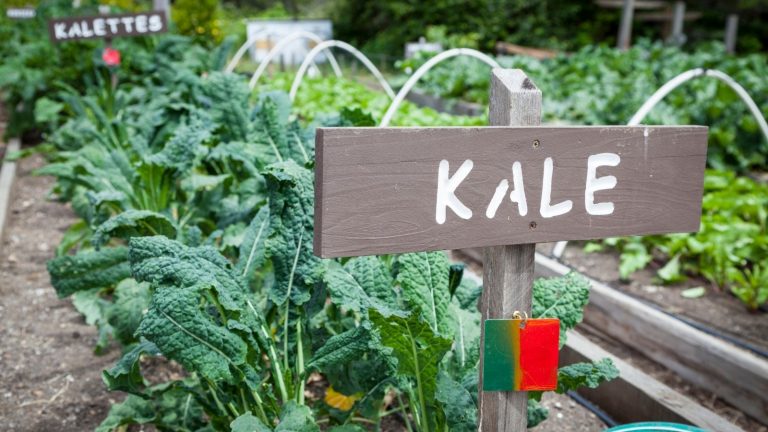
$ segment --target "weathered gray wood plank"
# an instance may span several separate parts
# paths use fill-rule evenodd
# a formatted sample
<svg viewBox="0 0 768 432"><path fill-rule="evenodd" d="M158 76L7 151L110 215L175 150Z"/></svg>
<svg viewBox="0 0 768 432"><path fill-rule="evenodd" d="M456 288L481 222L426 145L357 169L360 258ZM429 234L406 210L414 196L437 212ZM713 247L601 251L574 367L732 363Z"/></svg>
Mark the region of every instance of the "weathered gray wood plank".
<svg viewBox="0 0 768 432"><path fill-rule="evenodd" d="M2 244L3 236L8 213L13 196L13 186L16 176L16 162L10 161L3 161L0 170L0 244ZM16 152L20 150L20 142L18 138L11 138L6 149L6 155Z"/></svg>
<svg viewBox="0 0 768 432"><path fill-rule="evenodd" d="M582 389L578 391L610 414L616 420L623 423L642 421L667 421L695 425L708 430L722 432L743 432L741 428L715 413L606 351L575 331L570 331L566 345L561 352L561 364L565 365L585 361L595 361L605 358L610 358L621 373L617 379L602 384L596 389Z"/></svg>
<svg viewBox="0 0 768 432"><path fill-rule="evenodd" d="M699 227L707 138L707 127L616 126L612 127L494 127L472 128L327 128L317 130L316 202L315 254L325 257L350 256L600 238L615 236L697 231ZM617 166L599 166L596 171L596 177L615 176L615 187L594 193L594 203L613 202L615 211L607 216L588 213L585 194L589 156L605 153L617 154L621 160ZM445 223L438 223L436 216L439 166L443 160L448 162L448 175L453 177L468 160L472 160L472 168L455 190L455 195L471 212L470 219L464 219L451 208L445 208ZM573 206L567 214L545 218L541 211L546 159L551 161L551 205L570 200ZM516 185L512 168L515 161L520 163L527 207L526 216L520 216L520 206L508 197ZM492 219L486 212L502 180L508 180L508 189ZM498 115L516 121L527 121L520 113L507 113Z"/></svg>

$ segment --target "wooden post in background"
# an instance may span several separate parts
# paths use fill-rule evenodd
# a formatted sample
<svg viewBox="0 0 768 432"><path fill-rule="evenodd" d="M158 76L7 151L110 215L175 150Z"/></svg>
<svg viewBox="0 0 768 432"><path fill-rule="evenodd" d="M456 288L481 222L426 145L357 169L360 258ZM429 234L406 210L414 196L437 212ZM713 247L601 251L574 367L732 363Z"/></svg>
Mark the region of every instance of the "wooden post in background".
<svg viewBox="0 0 768 432"><path fill-rule="evenodd" d="M617 48L624 50L629 49L631 41L633 18L635 4L634 0L624 0L617 44Z"/></svg>
<svg viewBox="0 0 768 432"><path fill-rule="evenodd" d="M483 275L483 293L481 299L482 322L487 319L510 319L515 310L531 314L531 294L534 270L535 244L524 244L512 246L496 246L484 248ZM536 126L540 124L542 95L531 80L519 69L493 69L491 76L489 121L491 126ZM502 432L525 431L527 427L527 392L482 392L484 349L484 325L481 325L481 341L479 371L479 430L489 432ZM536 229L535 217L531 216L530 229Z"/></svg>
<svg viewBox="0 0 768 432"><path fill-rule="evenodd" d="M725 38L724 42L725 46L725 49L728 54L734 54L736 49L736 43L737 39L738 27L739 16L736 14L729 14L727 17L725 33Z"/></svg>
<svg viewBox="0 0 768 432"><path fill-rule="evenodd" d="M669 40L672 44L679 46L684 45L686 38L683 31L685 16L686 5L684 1L676 1L674 4L671 36Z"/></svg>
<svg viewBox="0 0 768 432"><path fill-rule="evenodd" d="M170 24L171 20L170 11L170 0L153 0L153 10L158 10L164 12L166 17L166 22Z"/></svg>

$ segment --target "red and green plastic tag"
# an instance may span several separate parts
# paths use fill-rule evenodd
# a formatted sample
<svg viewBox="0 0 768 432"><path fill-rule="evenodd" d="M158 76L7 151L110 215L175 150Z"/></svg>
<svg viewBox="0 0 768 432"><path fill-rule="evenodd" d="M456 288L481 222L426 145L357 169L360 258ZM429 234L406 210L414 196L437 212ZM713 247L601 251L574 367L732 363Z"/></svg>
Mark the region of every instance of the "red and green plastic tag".
<svg viewBox="0 0 768 432"><path fill-rule="evenodd" d="M534 391L555 390L557 386L557 374L559 347L559 319L490 319L485 321L485 335L482 391Z"/></svg>

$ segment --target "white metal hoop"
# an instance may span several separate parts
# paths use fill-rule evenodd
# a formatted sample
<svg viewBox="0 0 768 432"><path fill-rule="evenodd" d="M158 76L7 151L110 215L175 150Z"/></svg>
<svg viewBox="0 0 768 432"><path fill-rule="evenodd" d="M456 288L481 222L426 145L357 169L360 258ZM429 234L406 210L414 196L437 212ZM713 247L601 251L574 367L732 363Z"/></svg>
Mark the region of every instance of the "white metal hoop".
<svg viewBox="0 0 768 432"><path fill-rule="evenodd" d="M305 74L307 69L315 57L322 51L334 47L343 49L354 55L376 78L384 90L391 99L395 97L394 92L379 70L365 55L354 47L345 42L336 40L329 40L321 43L314 47L307 55L301 65L296 75L291 87L289 96L292 102L295 98L296 94Z"/></svg>
<svg viewBox="0 0 768 432"><path fill-rule="evenodd" d="M261 62L249 81L249 87L252 91L260 77L274 58L291 43L300 39L308 39L318 44L322 44L324 39L313 33L301 30L292 33L281 39L267 54ZM328 60L337 77L342 77L342 72L333 54L328 52Z"/></svg>
<svg viewBox="0 0 768 432"><path fill-rule="evenodd" d="M484 62L493 68L499 68L500 66L494 59L483 53L474 49L462 48L454 48L438 54L430 59L415 71L413 75L409 78L394 98L391 104L380 122L379 127L384 127L388 126L400 105L407 95L423 75L424 75L433 67L439 63L450 58L458 56L467 56L472 57Z"/></svg>

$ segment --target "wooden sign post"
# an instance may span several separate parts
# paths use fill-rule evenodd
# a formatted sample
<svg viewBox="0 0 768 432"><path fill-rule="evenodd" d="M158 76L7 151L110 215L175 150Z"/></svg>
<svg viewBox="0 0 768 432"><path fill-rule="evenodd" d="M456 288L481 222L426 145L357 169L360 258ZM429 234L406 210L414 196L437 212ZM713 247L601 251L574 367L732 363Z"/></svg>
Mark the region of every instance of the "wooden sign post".
<svg viewBox="0 0 768 432"><path fill-rule="evenodd" d="M521 70L492 70L490 102L490 127L470 128L319 128L316 140L315 227L314 253L324 258L478 247L484 247L484 286L480 308L484 320L496 318L510 319L515 311L530 313L535 243L616 236L698 231L707 145L707 128L698 126L668 127L646 126L540 127L542 94ZM523 431L527 427L527 392L482 392L484 350L481 344L479 428L486 431Z"/></svg>

